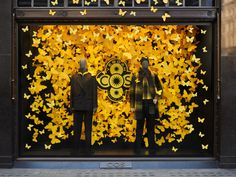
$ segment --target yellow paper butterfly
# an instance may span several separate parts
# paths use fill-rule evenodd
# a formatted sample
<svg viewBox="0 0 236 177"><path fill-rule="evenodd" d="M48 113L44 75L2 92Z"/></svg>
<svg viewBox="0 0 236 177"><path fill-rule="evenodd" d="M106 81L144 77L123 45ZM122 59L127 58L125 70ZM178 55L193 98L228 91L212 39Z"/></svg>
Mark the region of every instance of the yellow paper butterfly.
<svg viewBox="0 0 236 177"><path fill-rule="evenodd" d="M195 29L191 27L191 29L190 27L188 31L191 33L193 33L193 29Z"/></svg>
<svg viewBox="0 0 236 177"><path fill-rule="evenodd" d="M155 6L156 5L158 4L158 0L153 0Z"/></svg>
<svg viewBox="0 0 236 177"><path fill-rule="evenodd" d="M33 35L31 36L36 37L37 36L37 32L35 31L33 31Z"/></svg>
<svg viewBox="0 0 236 177"><path fill-rule="evenodd" d="M110 4L109 0L104 0L104 1L108 6Z"/></svg>
<svg viewBox="0 0 236 177"><path fill-rule="evenodd" d="M27 128L30 132L32 129L31 128L35 125L29 124Z"/></svg>
<svg viewBox="0 0 236 177"><path fill-rule="evenodd" d="M207 74L206 73L206 71L200 70L200 73L203 75Z"/></svg>
<svg viewBox="0 0 236 177"><path fill-rule="evenodd" d="M197 91L196 93L192 93L192 97L197 97Z"/></svg>
<svg viewBox="0 0 236 177"><path fill-rule="evenodd" d="M183 141L183 139L181 138L179 139L177 139L178 144L179 143Z"/></svg>
<svg viewBox="0 0 236 177"><path fill-rule="evenodd" d="M206 90L207 92L208 88L205 84L202 88Z"/></svg>
<svg viewBox="0 0 236 177"><path fill-rule="evenodd" d="M31 56L32 56L32 51L30 49L29 52L25 54L28 58Z"/></svg>
<svg viewBox="0 0 236 177"><path fill-rule="evenodd" d="M27 64L23 65L22 64L22 68L23 70L27 69Z"/></svg>
<svg viewBox="0 0 236 177"><path fill-rule="evenodd" d="M201 28L201 34L206 34L207 30L202 30Z"/></svg>
<svg viewBox="0 0 236 177"><path fill-rule="evenodd" d="M192 37L190 37L186 36L187 42L191 42L191 44L194 40L194 36Z"/></svg>
<svg viewBox="0 0 236 177"><path fill-rule="evenodd" d="M29 74L26 76L27 80L32 80L32 79Z"/></svg>
<svg viewBox="0 0 236 177"><path fill-rule="evenodd" d="M27 26L24 28L22 28L22 31L25 32L29 31L29 27Z"/></svg>
<svg viewBox="0 0 236 177"><path fill-rule="evenodd" d="M45 133L45 132L44 128L41 132L40 130L39 132L41 135Z"/></svg>
<svg viewBox="0 0 236 177"><path fill-rule="evenodd" d="M153 7L155 6L151 6L151 10L150 8L151 12L156 13L158 9L156 8Z"/></svg>
<svg viewBox="0 0 236 177"><path fill-rule="evenodd" d="M168 18L172 17L167 13L164 13L162 16L163 21L165 22L167 18Z"/></svg>
<svg viewBox="0 0 236 177"><path fill-rule="evenodd" d="M209 102L208 98L207 100L206 98L203 102L205 106L207 103L208 102Z"/></svg>
<svg viewBox="0 0 236 177"><path fill-rule="evenodd" d="M173 145L172 150L173 152L177 152L178 148L175 148Z"/></svg>
<svg viewBox="0 0 236 177"><path fill-rule="evenodd" d="M49 15L54 16L56 13L57 12L50 9L49 11Z"/></svg>
<svg viewBox="0 0 236 177"><path fill-rule="evenodd" d="M87 15L87 13L86 8L84 11L80 11L80 13L82 16Z"/></svg>
<svg viewBox="0 0 236 177"><path fill-rule="evenodd" d="M86 6L89 6L91 3L92 2L86 1L84 2Z"/></svg>
<svg viewBox="0 0 236 177"><path fill-rule="evenodd" d="M206 46L202 48L203 52L206 53L207 51Z"/></svg>
<svg viewBox="0 0 236 177"><path fill-rule="evenodd" d="M167 4L169 1L170 0L163 0L163 3Z"/></svg>
<svg viewBox="0 0 236 177"><path fill-rule="evenodd" d="M73 0L72 3L75 4L79 4L79 0Z"/></svg>
<svg viewBox="0 0 236 177"><path fill-rule="evenodd" d="M24 116L29 119L31 116L31 114L29 113L26 115Z"/></svg>
<svg viewBox="0 0 236 177"><path fill-rule="evenodd" d="M118 4L124 6L125 6L125 1L120 0Z"/></svg>
<svg viewBox="0 0 236 177"><path fill-rule="evenodd" d="M51 149L51 143L50 145L44 144L45 149Z"/></svg>
<svg viewBox="0 0 236 177"><path fill-rule="evenodd" d="M198 122L200 123L204 123L205 119L206 118L202 118L198 117Z"/></svg>
<svg viewBox="0 0 236 177"><path fill-rule="evenodd" d="M25 143L25 148L28 149L32 148L31 147L30 145L26 144Z"/></svg>
<svg viewBox="0 0 236 177"><path fill-rule="evenodd" d="M58 0L54 0L56 1L51 1L51 4L54 6L58 4Z"/></svg>
<svg viewBox="0 0 236 177"><path fill-rule="evenodd" d="M136 12L135 11L131 11L130 14L131 15L136 16Z"/></svg>
<svg viewBox="0 0 236 177"><path fill-rule="evenodd" d="M202 132L199 132L199 135L201 138L205 136Z"/></svg>
<svg viewBox="0 0 236 177"><path fill-rule="evenodd" d="M135 0L137 4L140 4L141 2L145 2L145 0Z"/></svg>
<svg viewBox="0 0 236 177"><path fill-rule="evenodd" d="M122 11L122 9L119 9L119 15L122 16L126 16L124 15L128 12L126 11Z"/></svg>
<svg viewBox="0 0 236 177"><path fill-rule="evenodd" d="M208 143L207 145L203 145L202 143L201 147L202 145L202 149L208 149Z"/></svg>
<svg viewBox="0 0 236 177"><path fill-rule="evenodd" d="M30 97L30 95L27 95L25 92L24 94L24 98L28 100Z"/></svg>
<svg viewBox="0 0 236 177"><path fill-rule="evenodd" d="M182 4L183 3L179 1L181 0L176 0L176 2L177 6L181 6Z"/></svg>

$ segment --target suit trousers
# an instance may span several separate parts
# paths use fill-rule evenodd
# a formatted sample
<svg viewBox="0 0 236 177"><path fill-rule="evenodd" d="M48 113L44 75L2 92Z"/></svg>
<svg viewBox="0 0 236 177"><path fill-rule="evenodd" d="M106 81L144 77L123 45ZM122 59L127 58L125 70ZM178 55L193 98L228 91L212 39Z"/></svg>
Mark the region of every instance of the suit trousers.
<svg viewBox="0 0 236 177"><path fill-rule="evenodd" d="M146 124L147 132L148 139L149 149L154 150L155 148L154 132L155 122L155 115L149 113L149 108L150 102L154 101L152 100L143 100L142 105L143 107L142 112L143 110L142 119L137 119L136 134L136 147L135 147L138 152L141 148L141 146L143 138L143 132L145 120L146 120Z"/></svg>
<svg viewBox="0 0 236 177"><path fill-rule="evenodd" d="M85 144L86 148L85 150L89 151L91 147L91 143L92 125L92 120L93 112L91 111L75 111L74 114L74 124L73 128L74 134L74 150L76 151L81 150L81 140L82 124L84 121L85 129Z"/></svg>

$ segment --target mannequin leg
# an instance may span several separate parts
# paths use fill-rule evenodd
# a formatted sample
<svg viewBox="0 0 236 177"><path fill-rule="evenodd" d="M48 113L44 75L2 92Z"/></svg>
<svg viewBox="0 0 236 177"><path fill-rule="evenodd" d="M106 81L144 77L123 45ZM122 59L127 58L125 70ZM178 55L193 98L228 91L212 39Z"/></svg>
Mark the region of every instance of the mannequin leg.
<svg viewBox="0 0 236 177"><path fill-rule="evenodd" d="M84 119L85 127L85 138L86 150L90 151L91 147L91 142L92 126L92 122L93 112L91 111L87 111L86 110Z"/></svg>
<svg viewBox="0 0 236 177"><path fill-rule="evenodd" d="M82 125L84 113L83 111L76 111L74 114L74 124L73 128L74 134L74 152L78 152L78 151L80 148L80 142L82 127Z"/></svg>

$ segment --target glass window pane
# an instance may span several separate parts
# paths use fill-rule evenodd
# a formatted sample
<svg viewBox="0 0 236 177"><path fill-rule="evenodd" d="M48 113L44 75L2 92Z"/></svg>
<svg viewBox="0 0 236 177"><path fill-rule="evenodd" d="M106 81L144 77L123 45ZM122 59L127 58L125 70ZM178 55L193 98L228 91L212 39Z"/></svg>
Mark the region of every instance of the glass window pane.
<svg viewBox="0 0 236 177"><path fill-rule="evenodd" d="M48 0L34 0L34 6L37 7L43 7L48 6Z"/></svg>
<svg viewBox="0 0 236 177"><path fill-rule="evenodd" d="M18 6L23 7L30 7L31 5L31 0L19 0L18 2Z"/></svg>
<svg viewBox="0 0 236 177"><path fill-rule="evenodd" d="M185 0L185 5L188 6L199 6L199 0Z"/></svg>
<svg viewBox="0 0 236 177"><path fill-rule="evenodd" d="M201 3L202 6L213 6L214 4L214 0L202 0Z"/></svg>

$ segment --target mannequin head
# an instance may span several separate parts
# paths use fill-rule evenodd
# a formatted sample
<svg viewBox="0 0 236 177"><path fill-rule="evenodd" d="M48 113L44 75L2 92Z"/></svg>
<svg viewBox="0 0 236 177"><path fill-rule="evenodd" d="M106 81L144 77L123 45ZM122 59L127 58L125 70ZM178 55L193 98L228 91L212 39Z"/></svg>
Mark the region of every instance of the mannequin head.
<svg viewBox="0 0 236 177"><path fill-rule="evenodd" d="M85 58L82 58L80 61L80 69L81 71L85 71L87 68L87 63Z"/></svg>
<svg viewBox="0 0 236 177"><path fill-rule="evenodd" d="M148 59L143 57L140 62L141 62L142 68L143 69L145 70L148 69L149 64L149 60Z"/></svg>

